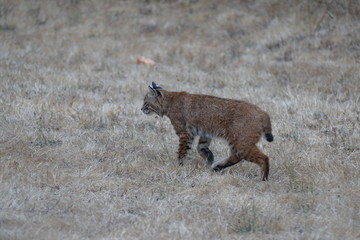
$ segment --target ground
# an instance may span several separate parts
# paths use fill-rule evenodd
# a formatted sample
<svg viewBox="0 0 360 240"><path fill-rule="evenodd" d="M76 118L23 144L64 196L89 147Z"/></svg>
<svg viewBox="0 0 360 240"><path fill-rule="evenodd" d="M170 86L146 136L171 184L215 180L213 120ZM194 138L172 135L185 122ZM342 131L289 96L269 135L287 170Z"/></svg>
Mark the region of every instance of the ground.
<svg viewBox="0 0 360 240"><path fill-rule="evenodd" d="M0 0L0 239L360 239L360 227L360 4L357 0L313 1L309 0L293 1L280 0L260 1L218 1L176 0L112 1L78 0L42 1ZM193 148L181 168L177 165L176 156L178 139L168 119L145 116L140 110L144 94L153 80L167 90L206 94L249 101L259 106L271 116L275 141L271 143L262 140L258 145L270 158L269 182L260 182L259 167L246 161L218 173L213 173ZM216 160L227 157L229 150L224 140L215 140L211 146ZM143 56L153 59L157 65L136 64L136 59Z"/></svg>

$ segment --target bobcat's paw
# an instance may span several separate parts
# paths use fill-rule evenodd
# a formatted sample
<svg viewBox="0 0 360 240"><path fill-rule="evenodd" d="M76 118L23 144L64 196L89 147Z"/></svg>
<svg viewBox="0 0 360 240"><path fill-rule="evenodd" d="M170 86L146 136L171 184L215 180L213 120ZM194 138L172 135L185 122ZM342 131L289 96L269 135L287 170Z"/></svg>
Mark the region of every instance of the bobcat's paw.
<svg viewBox="0 0 360 240"><path fill-rule="evenodd" d="M222 169L219 165L218 166L216 162L212 164L211 167L213 171L219 171Z"/></svg>

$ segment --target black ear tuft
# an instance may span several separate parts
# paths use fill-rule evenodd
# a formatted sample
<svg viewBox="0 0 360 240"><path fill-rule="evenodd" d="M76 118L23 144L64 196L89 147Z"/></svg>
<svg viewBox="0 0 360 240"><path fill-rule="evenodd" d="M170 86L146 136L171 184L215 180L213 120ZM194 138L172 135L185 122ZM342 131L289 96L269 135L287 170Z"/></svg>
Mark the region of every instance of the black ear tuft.
<svg viewBox="0 0 360 240"><path fill-rule="evenodd" d="M163 89L161 87L154 82L152 82L152 87L155 89Z"/></svg>

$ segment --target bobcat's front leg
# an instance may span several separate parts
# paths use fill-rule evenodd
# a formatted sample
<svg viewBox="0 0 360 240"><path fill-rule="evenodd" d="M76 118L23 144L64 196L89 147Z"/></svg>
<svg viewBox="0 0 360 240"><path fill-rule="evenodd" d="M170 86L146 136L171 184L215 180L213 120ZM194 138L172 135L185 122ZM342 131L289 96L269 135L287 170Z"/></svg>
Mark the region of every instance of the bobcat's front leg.
<svg viewBox="0 0 360 240"><path fill-rule="evenodd" d="M198 144L197 149L202 158L206 160L209 165L210 165L213 163L214 159L213 153L210 151L209 146L211 142L211 138L201 137L200 136Z"/></svg>
<svg viewBox="0 0 360 240"><path fill-rule="evenodd" d="M183 159L184 159L186 155L188 150L191 149L191 145L194 137L186 132L180 132L182 133L178 133L179 139L179 144L178 157L178 161L179 165L183 165Z"/></svg>

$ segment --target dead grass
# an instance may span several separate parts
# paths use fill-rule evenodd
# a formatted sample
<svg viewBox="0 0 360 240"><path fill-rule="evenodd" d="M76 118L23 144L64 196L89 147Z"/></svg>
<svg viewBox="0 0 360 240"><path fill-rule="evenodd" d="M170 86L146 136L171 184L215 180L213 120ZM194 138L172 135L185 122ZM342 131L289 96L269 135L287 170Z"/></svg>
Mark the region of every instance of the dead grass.
<svg viewBox="0 0 360 240"><path fill-rule="evenodd" d="M360 147L360 117L359 113L360 91L360 5L355 1L233 1L222 3L214 1L4 1L0 2L0 196L0 239L355 239L360 238ZM141 113L142 98L152 80L166 88L247 100L259 105L271 114L276 142L270 144L263 141L259 145L271 158L270 181L259 182L258 167L246 161L220 173L212 173L194 150L190 153L184 167L176 165L177 138L168 119L150 118ZM229 149L223 141L217 139L212 145L216 158L226 157ZM160 63L155 66L135 65L135 58L144 55Z"/></svg>

